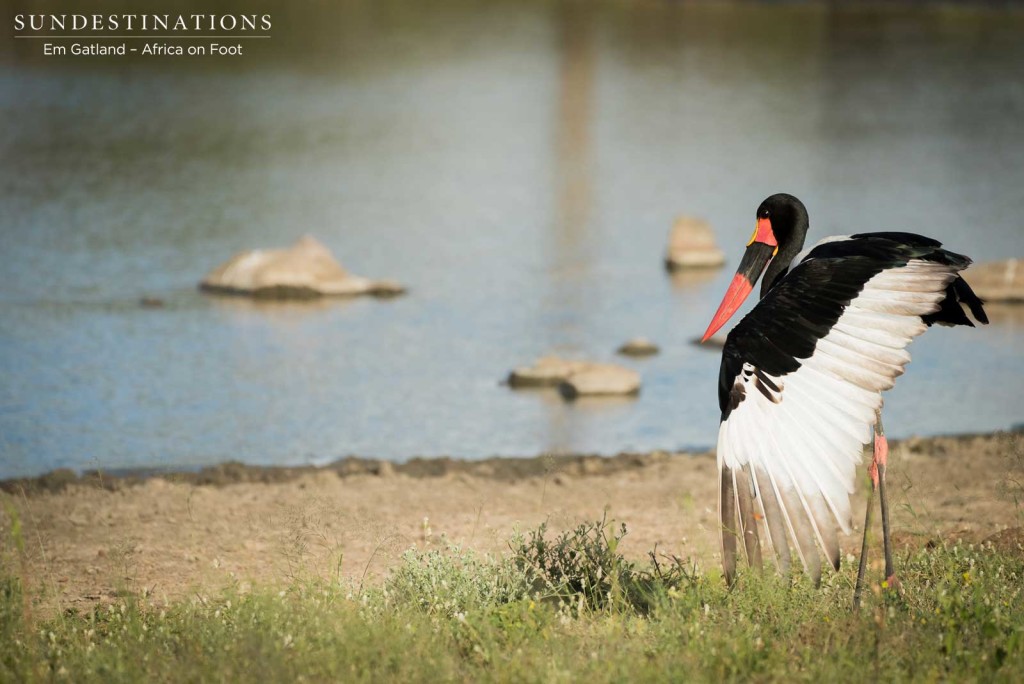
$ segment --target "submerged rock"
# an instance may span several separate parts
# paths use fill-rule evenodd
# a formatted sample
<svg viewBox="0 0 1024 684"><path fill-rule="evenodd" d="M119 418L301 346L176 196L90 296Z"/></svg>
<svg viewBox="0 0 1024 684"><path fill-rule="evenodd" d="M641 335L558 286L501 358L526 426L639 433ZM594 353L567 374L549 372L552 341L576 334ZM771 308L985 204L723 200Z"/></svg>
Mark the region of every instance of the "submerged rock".
<svg viewBox="0 0 1024 684"><path fill-rule="evenodd" d="M519 367L513 370L508 377L507 382L512 388L546 387L556 387L573 373L585 369L589 364L584 361L568 360L553 356L545 356L537 360L533 365Z"/></svg>
<svg viewBox="0 0 1024 684"><path fill-rule="evenodd" d="M702 342L700 337L697 337L690 340L691 344L707 350L717 352L723 349L725 345L727 337L725 333L719 333L714 335L706 341Z"/></svg>
<svg viewBox="0 0 1024 684"><path fill-rule="evenodd" d="M660 353L660 348L654 343L646 338L638 337L629 340L618 348L617 353L624 355L636 357L654 355Z"/></svg>
<svg viewBox="0 0 1024 684"><path fill-rule="evenodd" d="M635 395L639 393L641 382L639 374L633 370L612 364L604 364L592 363L583 369L573 373L558 386L560 392L565 399L573 399L586 396L612 396Z"/></svg>
<svg viewBox="0 0 1024 684"><path fill-rule="evenodd" d="M632 370L618 365L562 359L554 356L546 356L541 358L531 366L519 367L512 371L508 378L508 385L514 388L541 387L557 387L565 398L571 399L581 396L612 395L632 395L639 392L641 382L639 374Z"/></svg>
<svg viewBox="0 0 1024 684"><path fill-rule="evenodd" d="M666 266L670 271L678 269L717 267L725 263L724 253L716 245L714 233L709 224L705 220L684 216L677 218L671 231L665 260Z"/></svg>
<svg viewBox="0 0 1024 684"><path fill-rule="evenodd" d="M963 275L977 295L987 302L998 303L1024 303L1024 259L1009 259L1000 261L982 263L971 266Z"/></svg>
<svg viewBox="0 0 1024 684"><path fill-rule="evenodd" d="M161 298L150 296L144 296L139 299L139 305L143 308L163 308L165 305L165 301Z"/></svg>
<svg viewBox="0 0 1024 684"><path fill-rule="evenodd" d="M405 287L391 281L377 281L348 273L324 245L311 236L304 236L289 248L245 251L236 255L210 272L200 283L200 289L209 292L242 295L265 298L311 298L325 296L345 296L368 295L384 297L399 295L405 292Z"/></svg>

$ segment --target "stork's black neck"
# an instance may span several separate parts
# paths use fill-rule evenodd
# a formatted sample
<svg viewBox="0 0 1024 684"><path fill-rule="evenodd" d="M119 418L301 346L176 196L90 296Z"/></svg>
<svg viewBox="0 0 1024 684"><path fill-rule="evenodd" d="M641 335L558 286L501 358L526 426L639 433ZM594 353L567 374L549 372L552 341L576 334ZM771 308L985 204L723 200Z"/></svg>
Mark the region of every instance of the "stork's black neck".
<svg viewBox="0 0 1024 684"><path fill-rule="evenodd" d="M803 204L793 196L779 195L775 198L783 198L785 202L778 202L783 206L775 206L771 216L772 228L778 242L778 252L772 259L763 275L760 298L763 298L788 271L790 264L803 248L809 225L808 214Z"/></svg>
<svg viewBox="0 0 1024 684"><path fill-rule="evenodd" d="M803 247L804 240L801 238L798 243L793 243L785 248L781 246L777 255L773 258L765 272L762 281L761 291L759 297L763 298L768 292L787 272L792 261L799 253Z"/></svg>

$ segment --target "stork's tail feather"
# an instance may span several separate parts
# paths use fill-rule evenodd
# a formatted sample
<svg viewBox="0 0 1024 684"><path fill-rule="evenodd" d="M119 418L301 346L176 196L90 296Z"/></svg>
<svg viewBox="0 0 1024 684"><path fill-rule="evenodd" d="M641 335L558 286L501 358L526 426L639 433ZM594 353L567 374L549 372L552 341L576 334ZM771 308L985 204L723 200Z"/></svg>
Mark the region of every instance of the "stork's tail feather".
<svg viewBox="0 0 1024 684"><path fill-rule="evenodd" d="M762 560L760 540L757 523L758 514L755 510L756 503L754 485L749 462L738 472L733 469L734 485L737 501L737 511L739 518L739 529L742 534L744 549L748 562L751 566L759 568L762 566Z"/></svg>
<svg viewBox="0 0 1024 684"><path fill-rule="evenodd" d="M749 565L758 568L762 566L762 553L758 521L762 521L780 571L787 572L790 566L790 548L786 534L795 541L797 552L805 571L816 585L820 582L822 567L816 541L826 552L828 562L838 571L839 565L839 548L837 530L823 499L808 500L793 488L779 489L776 483L766 471L747 464L738 469L723 465L720 471L720 506L723 564L726 580L730 585L735 581L738 546L740 538Z"/></svg>
<svg viewBox="0 0 1024 684"><path fill-rule="evenodd" d="M720 470L720 492L719 509L721 525L723 564L725 578L728 584L732 585L736 577L737 548L742 537L744 552L749 565L760 568L762 564L760 540L757 524L759 514L755 509L761 510L757 501L756 491L749 463L738 469L731 468L723 464Z"/></svg>
<svg viewBox="0 0 1024 684"><path fill-rule="evenodd" d="M735 485L735 479L731 468L723 464L720 468L720 488L719 509L721 529L723 569L726 583L731 586L736 578L737 532Z"/></svg>

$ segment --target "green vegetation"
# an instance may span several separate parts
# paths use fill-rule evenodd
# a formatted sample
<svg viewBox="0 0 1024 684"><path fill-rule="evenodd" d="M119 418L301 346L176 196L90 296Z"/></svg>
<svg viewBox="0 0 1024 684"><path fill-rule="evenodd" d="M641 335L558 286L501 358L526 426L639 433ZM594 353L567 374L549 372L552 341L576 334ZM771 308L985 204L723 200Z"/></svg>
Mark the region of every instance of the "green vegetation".
<svg viewBox="0 0 1024 684"><path fill-rule="evenodd" d="M1024 554L983 546L942 545L903 554L898 561L903 583L896 589L875 588L858 614L850 611L853 567L831 576L816 590L804 578L747 572L731 592L716 573L703 573L679 560L652 557L646 564L625 560L616 549L626 529L600 521L551 539L543 528L512 541L507 555L497 559L452 547L443 551L409 552L383 585L363 590L334 582L296 582L285 591L227 592L214 597L193 597L161 608L135 596L83 615L70 613L50 618L33 617L32 598L23 594L18 529L7 529L0 571L0 681L299 681L549 681L892 680L1024 680Z"/></svg>

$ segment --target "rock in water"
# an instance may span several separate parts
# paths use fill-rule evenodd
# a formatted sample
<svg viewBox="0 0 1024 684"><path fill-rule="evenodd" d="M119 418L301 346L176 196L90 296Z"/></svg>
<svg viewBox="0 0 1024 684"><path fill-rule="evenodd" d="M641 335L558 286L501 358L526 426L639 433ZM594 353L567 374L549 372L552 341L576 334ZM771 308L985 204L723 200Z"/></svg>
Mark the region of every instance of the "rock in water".
<svg viewBox="0 0 1024 684"><path fill-rule="evenodd" d="M582 370L588 366L588 362L568 360L553 356L546 356L539 359L531 366L518 367L511 372L507 380L509 385L514 388L541 387L556 387L573 373Z"/></svg>
<svg viewBox="0 0 1024 684"><path fill-rule="evenodd" d="M163 308L165 304L164 300L160 298L151 296L144 296L139 299L139 305L144 308Z"/></svg>
<svg viewBox="0 0 1024 684"><path fill-rule="evenodd" d="M590 364L584 369L573 373L559 385L559 392L567 399L589 396L611 396L634 395L639 393L641 382L639 374L630 369L610 364Z"/></svg>
<svg viewBox="0 0 1024 684"><path fill-rule="evenodd" d="M660 348L650 340L642 337L638 337L629 340L618 348L617 353L624 355L638 357L659 354Z"/></svg>
<svg viewBox="0 0 1024 684"><path fill-rule="evenodd" d="M200 284L200 289L211 292L267 298L310 298L324 296L342 296L371 295L385 297L404 293L404 287L391 281L376 281L348 273L324 245L311 236L304 236L288 249L253 250L239 253L209 273Z"/></svg>
<svg viewBox="0 0 1024 684"><path fill-rule="evenodd" d="M676 269L718 267L725 263L724 253L716 246L714 233L709 224L701 219L682 216L677 218L670 234L665 262L667 268L671 271Z"/></svg>
<svg viewBox="0 0 1024 684"><path fill-rule="evenodd" d="M614 395L634 395L639 392L641 381L639 374L632 370L616 365L563 359L553 356L544 356L532 365L517 368L508 376L508 384L514 388L539 387L557 387L563 396L569 400L581 396Z"/></svg>
<svg viewBox="0 0 1024 684"><path fill-rule="evenodd" d="M996 303L1024 303L1024 259L1010 259L1000 261L988 262L973 265L962 275L977 295L987 302Z"/></svg>
<svg viewBox="0 0 1024 684"><path fill-rule="evenodd" d="M725 334L720 333L713 336L706 341L702 341L700 337L692 338L690 343L700 348L716 352L720 351L724 348L727 337Z"/></svg>

